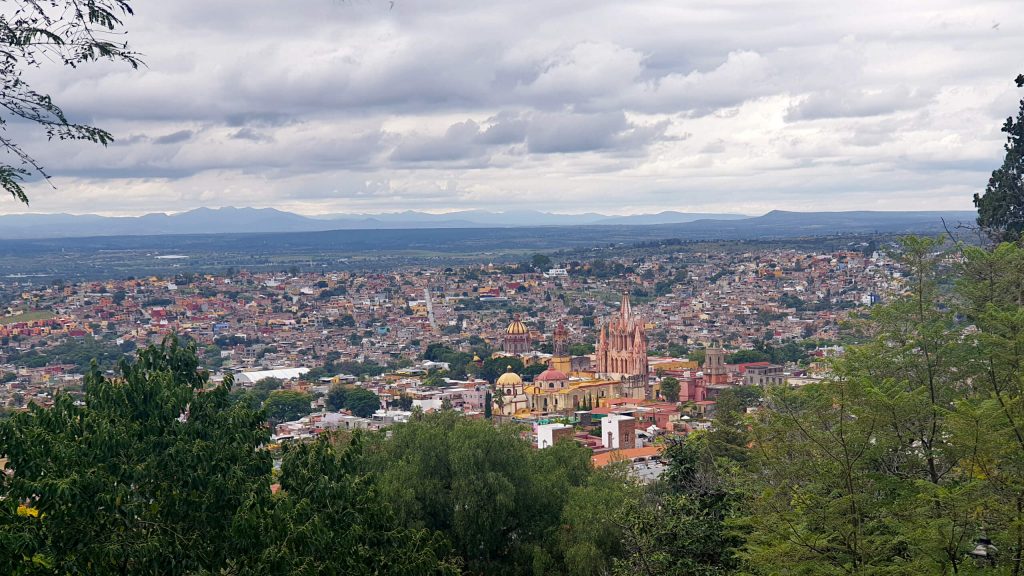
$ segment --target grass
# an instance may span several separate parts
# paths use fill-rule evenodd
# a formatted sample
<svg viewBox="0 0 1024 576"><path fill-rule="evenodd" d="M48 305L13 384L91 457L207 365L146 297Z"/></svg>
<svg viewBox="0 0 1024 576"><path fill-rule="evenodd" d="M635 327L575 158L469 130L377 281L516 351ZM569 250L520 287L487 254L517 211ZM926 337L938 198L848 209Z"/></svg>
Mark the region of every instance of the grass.
<svg viewBox="0 0 1024 576"><path fill-rule="evenodd" d="M36 310L34 311L27 311L21 314L5 316L0 317L0 325L3 325L40 320L48 320L54 318L55 315L51 312L47 311Z"/></svg>

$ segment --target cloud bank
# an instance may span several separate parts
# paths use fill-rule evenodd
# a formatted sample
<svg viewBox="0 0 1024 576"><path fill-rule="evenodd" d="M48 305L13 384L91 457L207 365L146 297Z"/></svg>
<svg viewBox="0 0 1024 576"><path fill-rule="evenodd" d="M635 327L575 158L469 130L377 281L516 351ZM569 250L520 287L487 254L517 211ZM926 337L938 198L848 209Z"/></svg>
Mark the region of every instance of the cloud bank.
<svg viewBox="0 0 1024 576"><path fill-rule="evenodd" d="M72 71L48 66L32 76L73 118L109 129L118 140L108 148L75 143L54 143L16 126L25 145L55 176L56 191L39 181L29 187L33 211L121 214L184 210L202 206L269 206L306 213L528 208L568 212L630 213L669 210L758 213L773 209L967 209L1001 159L1000 125L1022 95L1013 85L1024 51L1024 22L1017 2L931 0L836 2L831 0L696 2L673 0L602 1L580 0L458 2L446 1L309 0L299 3L277 0L140 2L128 23L130 44L145 56L147 68L136 71L103 63ZM0 212L24 212L24 207L7 200Z"/></svg>

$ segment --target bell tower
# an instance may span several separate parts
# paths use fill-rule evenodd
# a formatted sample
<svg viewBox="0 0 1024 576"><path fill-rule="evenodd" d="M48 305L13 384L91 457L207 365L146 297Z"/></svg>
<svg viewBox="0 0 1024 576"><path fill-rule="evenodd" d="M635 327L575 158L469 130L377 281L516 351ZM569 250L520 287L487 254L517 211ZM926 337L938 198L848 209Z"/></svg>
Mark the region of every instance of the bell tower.
<svg viewBox="0 0 1024 576"><path fill-rule="evenodd" d="M725 362L725 350L713 344L705 348L705 358L703 366L704 382L707 384L724 384L728 383L728 373Z"/></svg>

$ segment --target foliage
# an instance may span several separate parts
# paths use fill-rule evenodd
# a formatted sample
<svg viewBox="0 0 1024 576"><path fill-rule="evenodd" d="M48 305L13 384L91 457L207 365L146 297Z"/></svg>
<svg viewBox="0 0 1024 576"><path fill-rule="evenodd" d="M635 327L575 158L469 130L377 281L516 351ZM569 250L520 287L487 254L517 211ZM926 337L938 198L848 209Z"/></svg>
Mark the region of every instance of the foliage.
<svg viewBox="0 0 1024 576"><path fill-rule="evenodd" d="M319 378L326 377L331 377L340 374L345 374L359 377L366 376L377 376L387 372L387 367L383 366L372 361L361 362L355 361L341 361L336 357L328 359L324 366L314 368L304 375L305 379L313 381ZM357 340L361 341L358 335L354 335Z"/></svg>
<svg viewBox="0 0 1024 576"><path fill-rule="evenodd" d="M664 455L671 462L664 478L664 490L648 492L644 497L629 501L619 521L622 527L624 554L614 560L614 575L648 574L652 576L721 575L733 573L740 563L734 552L743 540L726 524L734 510L736 502L708 447L707 439L698 432L668 446Z"/></svg>
<svg viewBox="0 0 1024 576"><path fill-rule="evenodd" d="M390 495L402 525L415 528L426 528L447 534L455 550L465 560L469 573L520 574L524 566L558 564L561 555L554 542L566 500L575 489L584 486L590 473L589 452L572 442L563 442L543 450L534 450L520 437L518 428L507 426L496 427L484 420L469 420L452 410L423 416L419 419L394 428L390 439L379 438L369 468L379 476L382 491Z"/></svg>
<svg viewBox="0 0 1024 576"><path fill-rule="evenodd" d="M257 509L252 510L254 524L245 527L263 544L251 558L241 563L242 574L349 574L358 575L389 574L404 575L459 574L458 566L441 534L423 529L396 527L394 515L381 496L371 478L359 473L359 460L362 454L361 436L355 435L347 446L341 448L324 436L311 444L299 444L285 448L280 478L281 491L275 498L269 514Z"/></svg>
<svg viewBox="0 0 1024 576"><path fill-rule="evenodd" d="M571 356L585 356L594 353L595 349L594 345L589 343L571 343L569 351Z"/></svg>
<svg viewBox="0 0 1024 576"><path fill-rule="evenodd" d="M48 95L36 92L25 78L27 70L41 67L44 62L56 62L72 68L97 60L121 61L137 69L141 61L119 39L124 16L133 14L128 0L87 0L81 1L59 0L13 0L11 8L0 16L0 93L0 146L17 159L17 165L0 164L0 186L18 200L27 204L29 200L21 183L33 174L50 178L41 165L7 134L7 123L12 122L26 122L41 126L49 140L84 140L106 145L113 141L112 135L102 129L70 121L60 107Z"/></svg>
<svg viewBox="0 0 1024 576"><path fill-rule="evenodd" d="M268 419L271 424L294 421L310 413L312 397L307 393L291 390L273 390L262 404Z"/></svg>
<svg viewBox="0 0 1024 576"><path fill-rule="evenodd" d="M97 362L100 369L105 370L112 369L123 355L122 351L114 342L106 341L87 336L80 338L72 338L44 350L32 349L22 353L13 353L9 355L9 359L12 363L31 368L40 367L57 364L71 364L83 373L89 371L93 359Z"/></svg>
<svg viewBox="0 0 1024 576"><path fill-rule="evenodd" d="M515 357L498 357L494 358L489 358L484 361L477 375L481 378L489 382L493 383L503 374L507 371L510 371L521 375L524 371L524 366L521 360Z"/></svg>
<svg viewBox="0 0 1024 576"><path fill-rule="evenodd" d="M552 268L553 262L549 256L542 254L534 254L531 259L530 263L533 270L540 272L546 271Z"/></svg>
<svg viewBox="0 0 1024 576"><path fill-rule="evenodd" d="M365 418L372 416L375 411L381 408L381 403L379 397L372 391L362 388L354 387L348 393L346 399L345 408L349 409L354 415Z"/></svg>
<svg viewBox="0 0 1024 576"><path fill-rule="evenodd" d="M976 248L963 248L959 281L953 294L941 292L938 279L950 276L939 240L912 238L903 240L902 267L909 272L907 295L875 309L858 327L867 340L834 364L833 378L798 390L772 388L752 427L754 450L750 451L750 538L744 555L751 564L772 572L785 564L793 574L898 573L965 573L974 569L967 556L976 538L987 534L1001 551L997 573L1019 573L1024 531L1024 443L1021 402L1024 334L1024 249L1006 243L989 252Z"/></svg>
<svg viewBox="0 0 1024 576"><path fill-rule="evenodd" d="M727 363L732 364L739 364L757 362L771 361L771 356L767 353L760 350L739 350L728 356Z"/></svg>
<svg viewBox="0 0 1024 576"><path fill-rule="evenodd" d="M705 362L706 352L703 348L691 350L687 356L688 360L696 362L701 365Z"/></svg>
<svg viewBox="0 0 1024 576"><path fill-rule="evenodd" d="M982 230L995 242L1011 242L1019 240L1024 229L1024 100L1022 98L1016 120L1012 117L1007 118L1001 130L1008 136L1004 148L1006 152L1002 166L993 171L983 195L974 194L974 203L978 211L978 223ZM1024 87L1024 74L1016 76L1017 87Z"/></svg>
<svg viewBox="0 0 1024 576"><path fill-rule="evenodd" d="M262 415L243 405L230 404L227 383L201 393L207 382L192 348L181 348L174 339L140 352L138 360L120 362L121 377L109 378L94 368L86 377L85 405L76 404L70 396L59 392L51 409L34 408L0 423L0 456L8 458L7 475L0 474L0 573L9 574L182 574L219 570L244 549L244 541L225 540L246 503L269 490L271 464L269 454L258 448L269 440ZM24 501L39 512L37 517L18 516L14 509Z"/></svg>
<svg viewBox="0 0 1024 576"><path fill-rule="evenodd" d="M680 382L675 377L667 377L660 380L661 393L665 400L672 402L679 402L680 386Z"/></svg>
<svg viewBox="0 0 1024 576"><path fill-rule="evenodd" d="M337 411L345 407L347 401L348 391L350 387L343 384L333 384L329 390L326 399L326 403L328 408L333 411Z"/></svg>

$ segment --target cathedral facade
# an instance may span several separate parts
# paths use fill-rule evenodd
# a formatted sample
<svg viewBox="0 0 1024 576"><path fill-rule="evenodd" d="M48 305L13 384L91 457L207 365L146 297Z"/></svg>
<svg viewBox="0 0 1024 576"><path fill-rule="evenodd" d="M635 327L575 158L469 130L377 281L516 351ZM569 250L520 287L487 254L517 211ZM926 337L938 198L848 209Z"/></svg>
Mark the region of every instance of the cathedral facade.
<svg viewBox="0 0 1024 576"><path fill-rule="evenodd" d="M648 343L643 321L633 314L628 293L624 293L621 301L619 313L608 320L601 328L595 355L596 359L596 372L603 378L624 381L626 395L632 397L645 397L649 370L647 353Z"/></svg>

